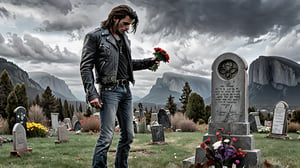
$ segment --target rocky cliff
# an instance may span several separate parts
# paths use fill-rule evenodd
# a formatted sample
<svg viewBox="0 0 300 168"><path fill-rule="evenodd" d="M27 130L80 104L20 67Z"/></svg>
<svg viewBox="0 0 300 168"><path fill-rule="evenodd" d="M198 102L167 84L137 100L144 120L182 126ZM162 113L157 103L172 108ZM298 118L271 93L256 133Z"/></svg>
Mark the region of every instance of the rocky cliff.
<svg viewBox="0 0 300 168"><path fill-rule="evenodd" d="M249 73L249 106L261 105L265 105L274 106L277 102L281 100L286 101L289 105L296 106L300 105L299 97L300 93L300 66L299 64L288 59L282 57L270 56L261 56L250 64Z"/></svg>
<svg viewBox="0 0 300 168"><path fill-rule="evenodd" d="M156 81L155 85L153 85L148 95L147 95L138 101L139 102L143 102L159 104L164 104L167 102L167 98L171 95L175 97L173 102L179 102L179 98L182 94L182 90L185 84L185 82L188 82L192 90L192 92L195 92L201 95L205 101L206 105L210 103L211 86L211 82L210 79L200 77L183 75L168 72L163 74L162 78L158 78Z"/></svg>
<svg viewBox="0 0 300 168"><path fill-rule="evenodd" d="M42 88L45 89L49 86L56 97L59 97L63 99L69 100L76 101L77 99L73 94L66 83L65 82L65 81L58 78L45 72L29 72L29 76L38 83L39 83Z"/></svg>
<svg viewBox="0 0 300 168"><path fill-rule="evenodd" d="M34 99L36 95L44 92L44 91L38 83L31 79L29 77L28 73L13 63L6 60L7 59L1 58L0 59L0 74L5 68L8 72L10 77L13 82L14 85L18 83L24 83L26 87L28 96L30 100Z"/></svg>

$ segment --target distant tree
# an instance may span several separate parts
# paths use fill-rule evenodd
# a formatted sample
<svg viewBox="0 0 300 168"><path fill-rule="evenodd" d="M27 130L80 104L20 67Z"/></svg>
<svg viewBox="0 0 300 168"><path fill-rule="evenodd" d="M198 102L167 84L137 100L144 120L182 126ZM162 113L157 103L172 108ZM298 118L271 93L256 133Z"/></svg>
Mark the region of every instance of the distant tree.
<svg viewBox="0 0 300 168"><path fill-rule="evenodd" d="M80 103L78 111L81 112L83 112L82 104Z"/></svg>
<svg viewBox="0 0 300 168"><path fill-rule="evenodd" d="M40 101L40 97L38 93L35 98L32 102L32 105L39 105L40 106L41 105Z"/></svg>
<svg viewBox="0 0 300 168"><path fill-rule="evenodd" d="M65 117L63 113L63 107L62 103L61 98L57 98L59 99L56 99L57 103L57 113L59 113L58 117L60 121L63 121Z"/></svg>
<svg viewBox="0 0 300 168"><path fill-rule="evenodd" d="M6 113L7 99L10 92L14 90L13 82L12 81L7 71L5 70L1 73L0 78L0 115L2 115L2 117L6 119L7 117Z"/></svg>
<svg viewBox="0 0 300 168"><path fill-rule="evenodd" d="M69 105L69 111L68 109L69 115L68 113L69 118L72 118L74 114L74 106L70 104Z"/></svg>
<svg viewBox="0 0 300 168"><path fill-rule="evenodd" d="M182 113L184 114L186 111L187 106L189 97L192 91L192 89L190 87L188 82L185 82L185 85L182 90L182 94L180 98L179 99L182 105L181 110Z"/></svg>
<svg viewBox="0 0 300 168"><path fill-rule="evenodd" d="M203 117L203 119L207 124L208 122L208 120L211 115L211 105L206 105L205 108L205 117Z"/></svg>
<svg viewBox="0 0 300 168"><path fill-rule="evenodd" d="M64 100L63 109L63 116L66 118L70 118L69 113L69 106L67 100Z"/></svg>
<svg viewBox="0 0 300 168"><path fill-rule="evenodd" d="M42 93L41 107L42 107L46 117L50 120L51 118L51 113L56 113L57 111L57 103L56 99L52 93L52 91L48 85L47 87L43 94Z"/></svg>
<svg viewBox="0 0 300 168"><path fill-rule="evenodd" d="M15 88L14 89L15 93L17 97L18 102L18 106L23 106L28 112L29 108L29 97L28 99L26 88L24 83L20 84L16 84Z"/></svg>
<svg viewBox="0 0 300 168"><path fill-rule="evenodd" d="M7 105L5 110L6 110L8 125L9 125L10 135L12 132L13 127L16 122L16 113L15 115L14 111L18 106L18 102L17 97L14 91L11 91L8 96L7 101Z"/></svg>
<svg viewBox="0 0 300 168"><path fill-rule="evenodd" d="M174 97L171 95L169 95L165 108L167 108L170 112L170 114L174 116L177 109L177 106L175 102L174 101Z"/></svg>
<svg viewBox="0 0 300 168"><path fill-rule="evenodd" d="M204 116L205 116L205 106L204 101L202 97L196 93L191 93L187 106L186 115L189 119L193 120L194 123L197 123L200 118Z"/></svg>

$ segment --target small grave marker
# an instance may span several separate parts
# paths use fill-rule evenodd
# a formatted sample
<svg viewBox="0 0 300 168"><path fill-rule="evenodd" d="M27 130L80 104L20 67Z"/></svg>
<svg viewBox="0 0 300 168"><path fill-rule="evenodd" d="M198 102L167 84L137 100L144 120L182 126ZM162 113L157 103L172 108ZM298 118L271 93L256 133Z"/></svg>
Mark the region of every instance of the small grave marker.
<svg viewBox="0 0 300 168"><path fill-rule="evenodd" d="M32 152L32 148L28 148L27 145L26 133L24 128L20 123L16 123L13 128L13 151L10 152L11 156L15 156L22 157L20 156L26 153L30 153Z"/></svg>

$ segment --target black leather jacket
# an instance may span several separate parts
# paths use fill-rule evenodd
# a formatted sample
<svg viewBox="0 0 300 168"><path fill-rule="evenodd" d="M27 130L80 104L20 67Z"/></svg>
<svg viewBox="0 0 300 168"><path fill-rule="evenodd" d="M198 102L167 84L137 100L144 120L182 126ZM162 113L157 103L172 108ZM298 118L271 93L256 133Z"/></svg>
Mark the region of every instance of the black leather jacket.
<svg viewBox="0 0 300 168"><path fill-rule="evenodd" d="M80 69L82 80L86 94L87 101L89 102L94 99L100 97L96 89L94 83L95 82L100 85L99 87L100 89L102 85L108 86L115 87L117 83L117 74L119 58L119 49L115 39L108 29L102 28L98 28L93 31L88 33L85 37L82 52L81 62L80 65ZM133 60L131 57L130 41L125 33L124 38L128 53L127 54L130 67L129 77L129 81L134 84L135 83L133 73L134 70L140 70L150 68L154 63L154 61L151 61L151 58L138 60ZM95 67L95 71L96 81L94 78L93 70ZM101 91L99 88L99 93Z"/></svg>

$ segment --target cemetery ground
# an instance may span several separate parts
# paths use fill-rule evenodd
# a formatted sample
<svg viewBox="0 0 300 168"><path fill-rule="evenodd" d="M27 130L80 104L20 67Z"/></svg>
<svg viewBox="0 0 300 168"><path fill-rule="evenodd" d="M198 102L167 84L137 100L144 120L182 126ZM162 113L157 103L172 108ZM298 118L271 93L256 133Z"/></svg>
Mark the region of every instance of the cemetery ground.
<svg viewBox="0 0 300 168"><path fill-rule="evenodd" d="M27 154L20 157L10 157L10 153L13 148L13 143L5 143L0 146L0 168L25 168L42 168L52 167L59 168L86 168L90 167L95 143L98 137L98 133L89 133L85 132L78 135L73 132L68 132L68 142L57 144L54 143L57 137L35 138L31 138L27 139L28 146L33 149L32 154ZM140 134L136 134L134 140L129 158L129 165L133 168L178 168L182 167L182 161L191 156L195 155L195 149L202 141L203 135L207 132L205 129L206 125L201 125L199 129L195 132L165 132L165 140L166 144L151 144L151 133ZM300 154L300 142L297 138L299 134L291 133L288 134L293 140L287 140L264 138L268 135L265 133L255 133L255 148L260 149L262 153L262 161L268 160L267 161L277 167L300 168L300 162L299 158ZM113 167L115 151L119 133L115 132L114 140L108 155L108 167ZM6 137L12 137L7 135ZM203 130L202 132L198 130Z"/></svg>

